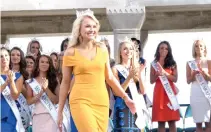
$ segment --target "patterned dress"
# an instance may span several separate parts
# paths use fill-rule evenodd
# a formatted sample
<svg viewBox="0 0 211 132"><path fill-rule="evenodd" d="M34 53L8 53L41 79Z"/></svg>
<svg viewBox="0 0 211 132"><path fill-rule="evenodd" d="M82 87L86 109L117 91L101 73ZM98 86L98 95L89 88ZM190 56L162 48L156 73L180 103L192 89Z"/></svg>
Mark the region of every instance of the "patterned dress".
<svg viewBox="0 0 211 132"><path fill-rule="evenodd" d="M137 116L136 114L134 115L132 114L122 98L118 97L115 96L114 114L113 121L114 128L113 131L116 132L138 132L142 131L135 125L136 118L137 120ZM120 82L120 84L124 83L125 79L126 80L120 72L118 70L118 75ZM129 88L127 88L126 92L131 99L132 97L132 96L130 92Z"/></svg>

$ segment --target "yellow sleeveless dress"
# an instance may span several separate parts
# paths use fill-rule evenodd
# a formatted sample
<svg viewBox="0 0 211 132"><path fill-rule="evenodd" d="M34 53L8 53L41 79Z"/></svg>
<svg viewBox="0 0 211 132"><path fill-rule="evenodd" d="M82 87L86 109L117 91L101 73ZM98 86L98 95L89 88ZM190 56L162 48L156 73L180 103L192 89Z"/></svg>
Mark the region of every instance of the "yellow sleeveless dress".
<svg viewBox="0 0 211 132"><path fill-rule="evenodd" d="M96 51L96 55L94 59L93 60L89 60L80 54L78 50L74 49L75 52L73 56L64 56L63 59L63 65L73 67L73 73L75 78L75 82L71 91L70 98L69 100L71 113L76 126L78 131L81 132L107 132L109 113L109 100L107 91L105 83L105 70L106 64L108 57L108 52L103 50L97 46Z"/></svg>

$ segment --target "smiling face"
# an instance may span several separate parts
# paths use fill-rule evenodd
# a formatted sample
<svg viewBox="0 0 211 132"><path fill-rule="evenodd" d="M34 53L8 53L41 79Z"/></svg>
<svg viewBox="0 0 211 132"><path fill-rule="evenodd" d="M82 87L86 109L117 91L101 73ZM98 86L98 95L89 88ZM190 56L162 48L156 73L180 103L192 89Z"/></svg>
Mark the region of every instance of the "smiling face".
<svg viewBox="0 0 211 132"><path fill-rule="evenodd" d="M47 72L49 68L49 61L47 57L43 56L39 59L39 70L43 72Z"/></svg>
<svg viewBox="0 0 211 132"><path fill-rule="evenodd" d="M65 42L63 46L64 52L66 50L68 46L68 42Z"/></svg>
<svg viewBox="0 0 211 132"><path fill-rule="evenodd" d="M162 43L159 47L159 51L160 57L165 58L167 56L168 52L168 45L164 43Z"/></svg>
<svg viewBox="0 0 211 132"><path fill-rule="evenodd" d="M50 56L51 58L55 69L59 68L58 67L58 57L54 54L53 54Z"/></svg>
<svg viewBox="0 0 211 132"><path fill-rule="evenodd" d="M26 59L26 64L27 64L26 68L27 72L31 73L34 69L35 62L30 58L26 58L25 61Z"/></svg>
<svg viewBox="0 0 211 132"><path fill-rule="evenodd" d="M199 56L204 57L205 57L205 44L201 41L197 41L195 44L194 51L195 49L195 56L197 57L201 57Z"/></svg>
<svg viewBox="0 0 211 132"><path fill-rule="evenodd" d="M123 43L120 48L120 55L122 59L123 60L127 60L132 58L133 52L134 51L132 45L129 43Z"/></svg>
<svg viewBox="0 0 211 132"><path fill-rule="evenodd" d="M31 46L31 53L36 55L37 56L39 52L40 46L38 43L32 43Z"/></svg>
<svg viewBox="0 0 211 132"><path fill-rule="evenodd" d="M11 60L12 64L19 64L21 60L21 54L19 50L14 49L14 50L11 51Z"/></svg>
<svg viewBox="0 0 211 132"><path fill-rule="evenodd" d="M2 69L4 67L9 67L10 59L10 57L8 51L5 49L1 49L0 56L1 54L1 65Z"/></svg>
<svg viewBox="0 0 211 132"><path fill-rule="evenodd" d="M88 17L84 17L84 18L81 24L80 29L80 34L82 37L82 39L87 41L94 40L96 37L98 33L97 24L92 18Z"/></svg>

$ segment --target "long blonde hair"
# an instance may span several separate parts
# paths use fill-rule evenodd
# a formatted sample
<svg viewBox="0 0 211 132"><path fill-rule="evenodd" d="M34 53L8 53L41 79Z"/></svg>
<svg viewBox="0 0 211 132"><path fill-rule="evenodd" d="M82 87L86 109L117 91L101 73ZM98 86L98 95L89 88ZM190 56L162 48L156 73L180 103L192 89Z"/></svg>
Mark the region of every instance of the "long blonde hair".
<svg viewBox="0 0 211 132"><path fill-rule="evenodd" d="M31 46L33 43L37 43L39 46L39 51L37 56L40 56L42 51L42 46L38 40L34 39L35 40L31 40L28 44L27 48L27 52L26 55L29 55L31 52Z"/></svg>
<svg viewBox="0 0 211 132"><path fill-rule="evenodd" d="M131 44L132 47L134 51L133 50L133 55L132 56L134 57L131 58L132 62L137 62L138 64L138 58L136 57L138 53L136 51L134 43L130 41L124 41L119 44L118 55L118 63L121 64L122 63L121 50L121 49L124 43L125 44L126 43ZM136 63L135 65L137 65ZM133 60L132 61L132 59L133 59Z"/></svg>
<svg viewBox="0 0 211 132"><path fill-rule="evenodd" d="M100 28L100 24L99 22L94 15L84 15L79 17L74 21L72 29L72 37L68 44L68 48L71 47L75 46L79 44L80 44L80 38L79 40L80 33L81 25L84 19L85 18L87 17L92 19L92 20L96 22L97 30L98 33ZM94 44L101 46L102 43L94 41Z"/></svg>

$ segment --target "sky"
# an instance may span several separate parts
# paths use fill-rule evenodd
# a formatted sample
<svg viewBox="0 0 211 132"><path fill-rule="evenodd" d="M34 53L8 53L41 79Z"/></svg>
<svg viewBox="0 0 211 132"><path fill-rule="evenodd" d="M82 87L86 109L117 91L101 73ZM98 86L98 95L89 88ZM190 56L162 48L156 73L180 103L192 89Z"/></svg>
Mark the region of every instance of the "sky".
<svg viewBox="0 0 211 132"><path fill-rule="evenodd" d="M178 80L176 84L176 85L179 89L179 93L178 98L180 104L189 104L190 100L190 90L191 86L186 83L186 62L193 59L192 56L192 45L195 40L200 39L204 40L207 46L208 50L208 57L211 58L211 31L197 32L174 32L174 33L167 31L169 32L149 32L148 39L148 40L145 47L144 48L144 52L143 56L146 60L147 64L147 70L146 74L145 79L146 90L149 97L152 101L153 91L154 85L149 84L150 64L153 61L156 48L159 43L164 40L169 41L170 45L171 45L174 58L176 60L178 68ZM53 51L59 52L61 43L67 36L47 36L43 37L36 37L37 41L38 39L42 45L44 50L43 53L50 53ZM24 52L26 52L27 46L30 40L34 39L34 37L32 37L28 36L24 38L22 37L24 36L20 37L11 36L9 40L10 44L9 47L11 48L15 46L17 46L21 48ZM113 46L114 40L113 35L103 35L100 37L106 37L109 41L111 48L111 56L113 56L114 51ZM194 124L192 118L187 121L186 120L188 126L194 126ZM177 122L178 126L182 126L182 121ZM184 112L184 108L182 108L183 113ZM157 126L156 124L153 125Z"/></svg>

